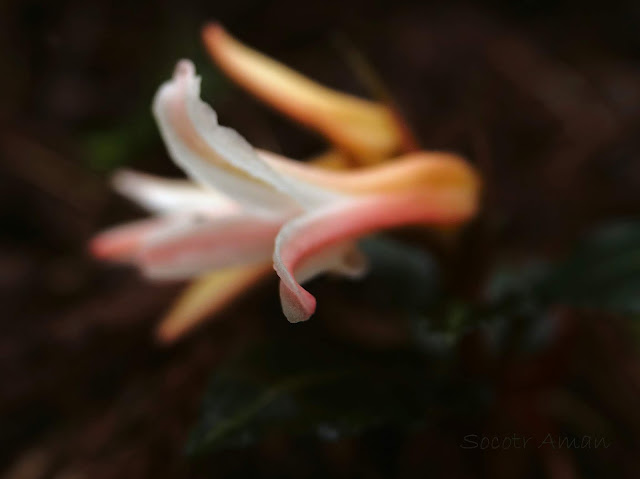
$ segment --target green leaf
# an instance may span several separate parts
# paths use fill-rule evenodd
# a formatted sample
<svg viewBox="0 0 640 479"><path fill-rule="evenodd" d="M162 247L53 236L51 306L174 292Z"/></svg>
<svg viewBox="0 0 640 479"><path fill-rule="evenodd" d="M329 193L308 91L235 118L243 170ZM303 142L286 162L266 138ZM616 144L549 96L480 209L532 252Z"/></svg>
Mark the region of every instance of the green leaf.
<svg viewBox="0 0 640 479"><path fill-rule="evenodd" d="M414 342L421 351L439 356L447 355L454 352L459 340L468 332L481 324L482 318L480 312L469 304L459 301L446 298L437 305L431 308L426 312L410 316L410 323Z"/></svg>
<svg viewBox="0 0 640 479"><path fill-rule="evenodd" d="M477 389L463 382L454 385L445 367L428 367L423 356L408 352L374 353L348 349L321 339L302 344L282 342L262 346L229 363L215 374L206 393L199 420L188 441L187 450L188 454L196 454L213 449L246 446L270 432L311 435L326 440L334 440L340 437L386 426L409 427L423 421L431 410L469 407L468 401L476 405Z"/></svg>
<svg viewBox="0 0 640 479"><path fill-rule="evenodd" d="M640 221L628 221L610 225L597 231L580 244L567 260L559 265L539 287L539 293L543 301L635 315L640 314Z"/></svg>
<svg viewBox="0 0 640 479"><path fill-rule="evenodd" d="M85 154L85 160L89 168L99 172L110 172L120 167L133 163L148 146L158 139L153 120L145 108L144 113L140 113L135 117L131 118L125 122L110 129L98 130L87 133L80 141L84 148Z"/></svg>
<svg viewBox="0 0 640 479"><path fill-rule="evenodd" d="M367 297L361 299L377 307L398 310L411 313L422 310L432 304L439 294L441 288L440 281L440 272L433 256L428 252L402 242L382 236L374 236L362 240L359 244L360 248L367 257L370 264L370 270L366 277L366 285Z"/></svg>

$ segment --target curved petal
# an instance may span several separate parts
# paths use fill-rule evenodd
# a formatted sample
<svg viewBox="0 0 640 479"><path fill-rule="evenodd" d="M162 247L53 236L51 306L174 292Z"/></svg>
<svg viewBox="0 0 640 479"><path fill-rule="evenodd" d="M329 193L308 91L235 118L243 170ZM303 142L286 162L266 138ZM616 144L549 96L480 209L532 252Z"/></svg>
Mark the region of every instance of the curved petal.
<svg viewBox="0 0 640 479"><path fill-rule="evenodd" d="M239 296L247 289L265 277L272 269L270 262L257 265L250 265L228 268L208 274L196 280L188 286L168 313L161 322L156 331L156 335L159 341L166 344L174 342L199 325L203 320L219 311Z"/></svg>
<svg viewBox="0 0 640 479"><path fill-rule="evenodd" d="M195 181L222 192L241 203L249 210L264 216L272 216L299 210L300 206L309 207L321 204L336 195L308 185L302 186L281 176L259 158L249 143L234 130L219 125L214 110L200 100L200 78L196 77L193 64L185 59L178 63L172 80L161 86L154 100L153 110L171 157Z"/></svg>
<svg viewBox="0 0 640 479"><path fill-rule="evenodd" d="M282 224L282 221L272 221L248 215L239 215L199 224L183 229L176 228L172 234L163 234L156 238L148 238L134 259L135 263L147 277L154 279L183 279L197 276L220 268L265 262L269 259L273 251L274 240Z"/></svg>
<svg viewBox="0 0 640 479"><path fill-rule="evenodd" d="M457 188L476 190L479 186L479 180L472 166L457 155L444 152L417 152L401 156L387 163L351 170L332 170L307 163L294 161L282 156L262 150L257 150L261 157L274 169L282 174L310 184L314 184L327 190L335 190L345 194L379 194L405 190L413 188L424 188L429 190Z"/></svg>
<svg viewBox="0 0 640 479"><path fill-rule="evenodd" d="M358 248L354 242L349 241L333 247L324 249L303 259L294 271L294 276L297 282L301 284L306 282L321 274L328 272L335 273L353 279L358 279L362 277L367 273L369 265L368 259Z"/></svg>
<svg viewBox="0 0 640 479"><path fill-rule="evenodd" d="M274 254L274 267L281 279L280 292L284 314L290 322L304 321L312 315L316 306L316 299L295 280L295 272L308 258L324 249L345 241L352 240L377 230L411 224L421 224L426 223L443 225L458 223L467 219L474 213L476 206L475 193L460 191L438 192L414 191L362 197L333 205L297 218L286 224L277 236Z"/></svg>
<svg viewBox="0 0 640 479"><path fill-rule="evenodd" d="M140 205L149 211L157 214L178 213L194 213L204 215L208 217L218 217L233 214L239 212L239 205L226 196L210 189L204 189L186 180L177 180L167 179L129 170L120 170L113 176L112 181L114 189L124 196Z"/></svg>
<svg viewBox="0 0 640 479"><path fill-rule="evenodd" d="M347 151L360 159L375 161L387 158L398 150L403 140L403 134L390 109L383 105L332 90L309 79L281 64L242 44L228 34L220 24L209 24L203 30L203 39L211 55L218 65L235 81L260 99L302 123L321 132L337 146Z"/></svg>

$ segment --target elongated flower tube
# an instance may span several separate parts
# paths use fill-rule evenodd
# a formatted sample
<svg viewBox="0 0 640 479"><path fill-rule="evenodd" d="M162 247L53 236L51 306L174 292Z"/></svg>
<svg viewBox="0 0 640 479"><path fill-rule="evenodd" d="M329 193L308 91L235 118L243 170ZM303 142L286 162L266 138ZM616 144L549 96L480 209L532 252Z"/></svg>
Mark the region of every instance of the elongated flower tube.
<svg viewBox="0 0 640 479"><path fill-rule="evenodd" d="M292 322L305 321L315 312L316 300L300 283L328 271L356 278L366 273L366 260L356 247L360 237L382 229L418 224L445 225L459 224L471 218L477 209L479 185L476 174L466 162L452 154L419 152L400 157L393 162L353 171L332 171L301 163L271 153L257 151L235 131L219 125L214 111L199 99L200 81L191 62L183 60L177 66L172 80L162 85L154 100L153 111L171 158L194 182L166 180L127 171L117 174L113 183L119 191L155 213L156 217L109 230L94 238L91 249L97 257L132 263L152 279L179 279L203 276L217 270L235 271L238 281L252 282L259 271L270 261L281 279L280 295L285 316ZM200 304L201 290L192 290L192 295ZM166 335L176 334L170 328Z"/></svg>
<svg viewBox="0 0 640 479"><path fill-rule="evenodd" d="M321 85L280 63L244 45L227 33L221 25L214 23L203 28L203 39L212 57L218 66L237 83L261 100L301 123L323 134L336 146L363 163L374 163L388 158L403 148L407 143L405 128L387 105L335 91Z"/></svg>
<svg viewBox="0 0 640 479"><path fill-rule="evenodd" d="M182 337L200 323L205 318L224 308L228 304L268 274L274 272L270 262L264 262L263 264L238 266L216 270L196 279L188 286L162 320L157 327L156 334L159 341L163 343L171 343Z"/></svg>

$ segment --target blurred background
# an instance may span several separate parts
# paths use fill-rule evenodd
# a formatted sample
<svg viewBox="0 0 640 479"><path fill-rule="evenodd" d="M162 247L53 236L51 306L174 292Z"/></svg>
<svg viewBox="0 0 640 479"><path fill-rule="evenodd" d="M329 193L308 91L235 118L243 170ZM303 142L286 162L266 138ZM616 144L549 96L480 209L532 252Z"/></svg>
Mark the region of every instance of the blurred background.
<svg viewBox="0 0 640 479"><path fill-rule="evenodd" d="M553 285L585 276L579 262L592 260L599 250L576 256L576 243L607 223L638 218L640 206L640 7L637 2L517 1L460 2L270 1L181 1L137 2L4 0L0 5L0 356L0 470L6 479L148 477L639 477L640 365L636 322L638 299L638 227L619 230L628 253L619 263L622 278L600 309L534 296L541 274ZM226 79L207 57L199 35L203 24L216 19L239 39L326 85L370 97L348 60L349 47L363 55L383 81L424 148L452 150L465 156L480 170L484 183L483 213L451 243L430 232L407 231L366 245L375 265L371 278L356 284L324 277L311 285L323 309L309 322L292 328L281 315L275 278L257 286L207 324L172 346L157 345L153 330L184 284L150 284L128 268L102 264L90 258L85 247L93 233L144 213L110 191L108 175L124 166L162 175L181 176L166 154L150 112L151 98L181 57L192 59L203 78L203 98L216 108L222 123L240 131L253 145L302 159L327 148L322 139L261 105ZM274 409L257 414L235 410L261 393L224 382L216 372L269 364L262 386L274 389L293 366L303 368L317 349L319 363L351 361L372 374L356 392L341 384L322 386L311 407L306 395L282 391ZM606 438L611 447L462 448L467 435L505 438L514 434L540 444L546 436ZM234 434L202 435L230 416L234 421ZM560 264L561 274L548 273L550 264ZM603 290L596 285L586 299Z"/></svg>

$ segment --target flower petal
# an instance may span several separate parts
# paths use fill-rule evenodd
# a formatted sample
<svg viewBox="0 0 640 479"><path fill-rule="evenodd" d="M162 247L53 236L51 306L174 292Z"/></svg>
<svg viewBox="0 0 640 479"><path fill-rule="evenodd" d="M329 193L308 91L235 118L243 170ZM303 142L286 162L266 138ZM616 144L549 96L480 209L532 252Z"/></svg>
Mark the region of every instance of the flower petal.
<svg viewBox="0 0 640 479"><path fill-rule="evenodd" d="M229 268L208 274L196 280L188 286L157 328L156 333L158 340L163 343L170 343L177 340L193 329L206 319L222 309L245 291L272 271L270 262L258 265L251 265Z"/></svg>
<svg viewBox="0 0 640 479"><path fill-rule="evenodd" d="M156 336L161 343L170 344L182 338L206 320L215 318L216 314L241 295L248 289L273 271L271 257L269 262L261 265L236 266L213 272L194 280L183 292L156 329ZM349 249L341 245L342 251L329 251L329 258L317 255L298 271L298 281L303 282L320 273L328 270L351 277L356 277L366 272L367 260L351 244ZM338 150L331 150L309 161L314 164L325 168L342 169L349 167L349 159ZM159 180L180 187L177 181ZM136 201L140 198L133 194L129 196ZM161 204L166 203L167 199L160 199ZM145 202L154 201L144 197Z"/></svg>
<svg viewBox="0 0 640 479"><path fill-rule="evenodd" d="M122 195L137 203L149 211L157 214L180 213L192 213L204 215L208 217L218 217L233 214L239 212L239 205L228 197L216 191L202 188L186 180L177 180L167 179L129 170L119 170L112 178L113 187Z"/></svg>
<svg viewBox="0 0 640 479"><path fill-rule="evenodd" d="M333 170L319 167L309 163L297 162L270 152L257 150L261 157L276 170L284 175L295 178L301 181L319 186L327 190L333 190L352 195L385 193L406 190L412 188L423 188L431 190L455 188L477 190L479 186L478 177L471 165L455 154L443 152L417 152L404 155L386 163L363 168L348 170Z"/></svg>
<svg viewBox="0 0 640 479"><path fill-rule="evenodd" d="M186 228L176 228L172 234L163 234L156 238L149 238L133 260L146 276L152 279L182 279L197 276L213 270L227 267L266 262L273 252L274 239L282 224L282 221L273 221L243 214L200 223Z"/></svg>
<svg viewBox="0 0 640 479"><path fill-rule="evenodd" d="M427 223L444 225L457 223L469 218L475 211L477 201L474 194L468 194L462 191L436 192L417 190L411 190L392 194L380 195L368 195L344 202L335 204L292 220L283 227L276 240L274 255L274 267L281 279L280 292L284 314L290 322L297 322L306 320L314 313L316 304L315 298L297 282L293 273L303 265L306 259L324 249L346 241L352 240L377 230L411 224Z"/></svg>
<svg viewBox="0 0 640 479"><path fill-rule="evenodd" d="M153 218L123 224L106 230L100 233L91 240L89 245L89 249L92 255L100 260L121 261L126 262L130 260L141 247L146 239L160 231L167 229L174 220L173 218Z"/></svg>
<svg viewBox="0 0 640 479"><path fill-rule="evenodd" d="M365 255L359 250L354 242L349 241L333 247L323 249L318 252L303 259L294 272L295 279L299 283L303 283L308 281L323 273L328 272L334 273L354 279L358 279L364 276L368 270L369 263Z"/></svg>
<svg viewBox="0 0 640 479"><path fill-rule="evenodd" d="M209 24L203 30L203 39L210 53L218 65L236 82L248 90L260 99L302 123L321 132L338 147L363 160L376 161L389 157L398 150L403 140L403 134L390 109L383 105L338 92L316 83L287 67L242 44L232 37L218 24Z"/></svg>
<svg viewBox="0 0 640 479"><path fill-rule="evenodd" d="M342 170L357 167L358 165L350 157L340 150L334 149L328 149L328 150L312 157L307 160L306 163L312 164L318 167L329 170ZM264 158L261 154L262 150L255 150Z"/></svg>
<svg viewBox="0 0 640 479"><path fill-rule="evenodd" d="M301 185L280 175L258 157L251 145L234 130L219 125L214 110L200 100L200 78L196 77L193 63L183 59L177 66L172 80L164 84L159 90L154 100L153 110L171 157L195 181L219 191L240 202L248 210L264 216L276 216L297 211L301 206L308 207L323 203L336 195L308 185Z"/></svg>

